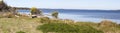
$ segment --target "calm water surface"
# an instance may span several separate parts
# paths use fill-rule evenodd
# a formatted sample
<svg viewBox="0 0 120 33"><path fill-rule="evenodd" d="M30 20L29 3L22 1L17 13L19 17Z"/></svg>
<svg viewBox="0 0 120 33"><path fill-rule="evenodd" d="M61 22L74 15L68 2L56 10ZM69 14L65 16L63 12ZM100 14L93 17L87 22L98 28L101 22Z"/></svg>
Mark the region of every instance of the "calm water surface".
<svg viewBox="0 0 120 33"><path fill-rule="evenodd" d="M64 9L40 9L42 10L44 14L50 14L55 10L57 10L59 13L59 18L62 19L69 19L77 21L86 21L95 22L99 22L103 20L110 20L117 23L120 23L120 11L106 10L72 10L68 9L70 10ZM30 13L30 10L17 10L21 13L28 14Z"/></svg>

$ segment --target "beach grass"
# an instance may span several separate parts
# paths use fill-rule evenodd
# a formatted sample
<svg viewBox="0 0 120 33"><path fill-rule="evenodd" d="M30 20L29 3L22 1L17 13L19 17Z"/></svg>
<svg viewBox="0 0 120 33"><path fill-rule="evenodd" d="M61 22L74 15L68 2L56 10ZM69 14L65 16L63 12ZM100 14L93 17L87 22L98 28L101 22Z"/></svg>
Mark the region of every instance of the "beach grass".
<svg viewBox="0 0 120 33"><path fill-rule="evenodd" d="M50 32L55 33L56 31L62 33L60 32L65 33L62 31L67 31L67 33L71 33L69 32L72 31L76 33L83 32L85 33L87 30L87 32L96 33L100 33L98 32L102 33L100 32L109 33L120 33L120 25L112 22L106 21L103 22L105 23L102 23L103 21L100 23L86 22L75 22L72 20L63 20L65 19L61 20L57 19L51 19L46 17L38 18L34 18L24 17L20 17L18 18L0 18L0 33L15 33L21 31L25 32L26 33L44 33L42 32L46 31L46 29L49 29L48 32ZM64 29L62 30L57 30L58 29ZM47 28L45 29L43 28ZM53 30L54 28L55 30ZM79 30L76 30L77 29Z"/></svg>
<svg viewBox="0 0 120 33"><path fill-rule="evenodd" d="M36 28L38 25L41 25L41 23L39 23L38 24L37 19L33 19L27 18L29 19L25 18L0 18L0 33L14 33L18 31L23 31L27 33L40 33L42 31L37 31Z"/></svg>

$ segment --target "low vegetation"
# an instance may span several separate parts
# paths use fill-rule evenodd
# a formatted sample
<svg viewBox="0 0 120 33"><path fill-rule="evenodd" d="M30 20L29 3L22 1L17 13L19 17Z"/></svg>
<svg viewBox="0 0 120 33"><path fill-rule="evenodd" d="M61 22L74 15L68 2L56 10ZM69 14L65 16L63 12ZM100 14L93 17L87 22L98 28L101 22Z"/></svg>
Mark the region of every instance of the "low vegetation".
<svg viewBox="0 0 120 33"><path fill-rule="evenodd" d="M22 31L17 31L19 32L15 32L18 33L26 33Z"/></svg>
<svg viewBox="0 0 120 33"><path fill-rule="evenodd" d="M106 33L120 33L119 30L120 32L120 28L119 24L113 22L108 20L103 20L103 22L102 20L100 24L99 22L99 29L104 31Z"/></svg>
<svg viewBox="0 0 120 33"><path fill-rule="evenodd" d="M50 32L54 33L58 32L56 33L65 33L63 32L68 33L120 33L120 25L112 22L110 21L101 21L101 23L86 22L78 22L74 23L74 21L70 20L58 20L54 19L56 20L52 19L48 18L49 17L35 18L21 17L17 18L0 18L0 33L15 33L19 31L22 31L26 33L44 33L45 32L50 33L48 32L52 33Z"/></svg>
<svg viewBox="0 0 120 33"><path fill-rule="evenodd" d="M16 16L14 15L13 14L9 12L4 12L6 13L0 14L0 18L14 18Z"/></svg>
<svg viewBox="0 0 120 33"><path fill-rule="evenodd" d="M92 26L85 26L73 25L68 24L64 23L48 23L50 24L45 24L41 26L41 25L37 27L37 30L42 30L44 32L48 32L46 33L51 32L64 33L104 33L101 31L96 29L91 27Z"/></svg>

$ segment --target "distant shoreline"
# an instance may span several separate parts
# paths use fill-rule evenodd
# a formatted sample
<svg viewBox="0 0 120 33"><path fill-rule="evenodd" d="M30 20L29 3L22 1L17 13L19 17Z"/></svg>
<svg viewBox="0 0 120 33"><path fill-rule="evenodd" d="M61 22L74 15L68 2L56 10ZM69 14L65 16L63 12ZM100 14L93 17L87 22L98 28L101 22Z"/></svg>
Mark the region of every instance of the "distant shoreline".
<svg viewBox="0 0 120 33"><path fill-rule="evenodd" d="M97 11L120 11L120 10L106 10L102 9L104 10L100 9L56 9L59 10L81 10L85 11L83 10L87 11L85 10ZM30 10L30 8L24 7L14 7L17 9L26 9ZM37 8L40 9L53 9L51 8ZM54 10L56 10L55 8Z"/></svg>

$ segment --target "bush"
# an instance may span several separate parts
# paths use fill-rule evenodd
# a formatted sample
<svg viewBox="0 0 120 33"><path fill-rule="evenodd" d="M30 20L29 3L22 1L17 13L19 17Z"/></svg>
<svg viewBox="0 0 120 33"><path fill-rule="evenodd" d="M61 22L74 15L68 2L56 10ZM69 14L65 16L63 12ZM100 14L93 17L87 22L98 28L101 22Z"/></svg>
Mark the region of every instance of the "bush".
<svg viewBox="0 0 120 33"><path fill-rule="evenodd" d="M116 27L117 25L117 24L111 21L107 20L103 20L103 22L102 20L100 24L99 22L99 26L102 27Z"/></svg>
<svg viewBox="0 0 120 33"><path fill-rule="evenodd" d="M67 24L63 23L48 23L50 24L45 24L41 26L39 26L38 25L37 30L42 30L44 32L55 32L68 33L103 33L103 32L95 29L89 26L84 26L72 25Z"/></svg>
<svg viewBox="0 0 120 33"><path fill-rule="evenodd" d="M32 7L31 10L31 14L34 15L39 15L37 14L42 15L42 11L34 7Z"/></svg>
<svg viewBox="0 0 120 33"><path fill-rule="evenodd" d="M22 31L17 31L19 32L15 32L18 33L26 33Z"/></svg>
<svg viewBox="0 0 120 33"><path fill-rule="evenodd" d="M32 16L34 14L36 14L37 10L37 8L33 7L31 8L31 12Z"/></svg>
<svg viewBox="0 0 120 33"><path fill-rule="evenodd" d="M41 30L44 32L72 32L73 30L73 32L78 30L75 29L71 26L67 24L61 23L48 23L50 24L45 24L41 26L36 27L38 28L36 29ZM71 30L71 28L72 28L72 29Z"/></svg>
<svg viewBox="0 0 120 33"><path fill-rule="evenodd" d="M57 18L58 18L58 13L59 12L55 11L52 13L52 17Z"/></svg>

